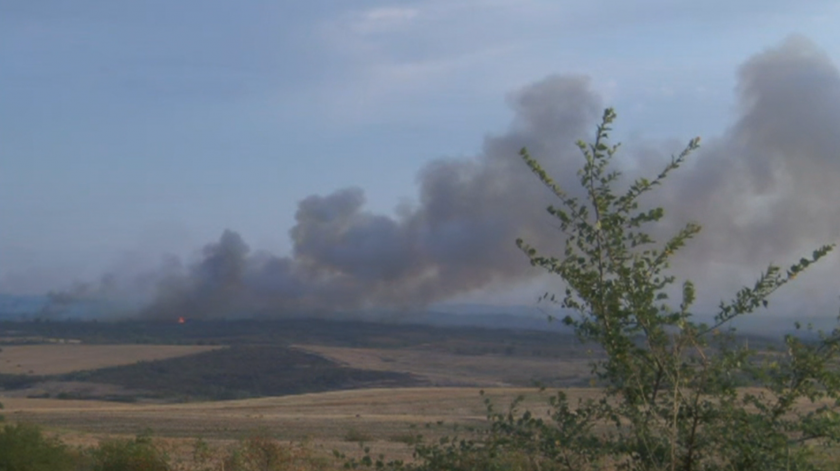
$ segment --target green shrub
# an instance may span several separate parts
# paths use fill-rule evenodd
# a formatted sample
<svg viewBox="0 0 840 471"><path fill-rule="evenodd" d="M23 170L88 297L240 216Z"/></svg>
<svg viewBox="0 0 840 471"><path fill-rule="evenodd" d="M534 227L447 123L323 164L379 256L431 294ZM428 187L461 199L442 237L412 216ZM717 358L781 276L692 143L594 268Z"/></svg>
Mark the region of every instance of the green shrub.
<svg viewBox="0 0 840 471"><path fill-rule="evenodd" d="M0 428L0 471L57 471L72 470L76 465L76 456L57 440L45 437L37 426L23 424L9 424Z"/></svg>
<svg viewBox="0 0 840 471"><path fill-rule="evenodd" d="M228 471L269 471L302 470L311 471L325 469L327 465L326 461L315 456L310 449L303 445L288 445L282 444L275 439L265 430L259 430L248 436L231 449L223 461L223 470Z"/></svg>
<svg viewBox="0 0 840 471"><path fill-rule="evenodd" d="M102 441L99 445L90 452L91 462L90 471L170 471L170 467L167 456L156 447L148 435L141 435L134 439L110 439Z"/></svg>
<svg viewBox="0 0 840 471"><path fill-rule="evenodd" d="M653 179L639 178L623 191L615 192L620 175L610 164L619 147L607 143L615 113L607 109L592 144L578 142L585 161L578 173L584 198L569 196L524 148L521 153L523 160L559 201L547 209L560 229L562 249L559 256L546 256L521 239L516 243L533 264L561 278L562 294L542 297L574 313L563 320L583 342L594 343L603 354L591 363L597 386L601 386L602 396L570 404L562 393L552 398L548 413L517 410L518 400L506 412L496 412L488 401L489 428L466 437L445 438L436 443L415 445L416 462L409 465L372 459L369 454L347 463L350 468L362 466L399 469L463 471L484 469L557 470L575 471L592 469L698 471L728 470L742 471L838 469L828 463L829 449L840 444L840 372L837 367L840 350L840 329L814 336L786 334L781 352L758 351L737 341L732 321L768 306L768 297L832 251L833 245L823 246L786 269L770 264L754 285L739 289L730 302L721 302L711 325L697 322L691 310L695 300L694 284L686 280L678 291L672 289L676 279L667 272L673 255L701 230L698 224L689 223L659 246L643 228L659 222L665 214L663 208L640 209L639 199L657 187L700 145L696 138ZM674 290L682 293L677 306L669 298Z"/></svg>
<svg viewBox="0 0 840 471"><path fill-rule="evenodd" d="M700 145L697 137L652 180L640 178L621 193L614 190L621 174L610 167L618 145L608 145L608 134L616 113L607 109L592 144L577 143L586 161L578 174L585 201L567 195L523 148L521 155L529 167L556 196L560 205L547 208L564 233L562 256L544 256L521 239L516 242L534 265L560 277L565 288L563 296L545 295L577 315L564 318L582 341L598 344L606 357L593 363L593 371L604 390L604 397L569 408L563 396L556 398L550 427L541 419L502 421L506 437L533 436L537 442L551 436L556 444L544 443L538 453L553 458L576 457L565 468L578 469L579 461L610 464L625 469L711 470L716 469L759 470L815 469L813 447L836 445L840 439L840 416L836 412L840 397L840 375L835 366L840 350L840 329L808 342L798 335L784 336L785 351L767 355L737 343L732 321L768 306L768 297L831 251L834 245L823 246L787 269L770 264L754 286L741 288L730 302L722 302L710 326L696 321L691 309L696 297L693 283L684 281L678 305L670 304L669 294L676 279L667 272L672 255L701 231L699 224L689 223L659 246L642 228L659 222L665 214L663 208L639 209L639 198L656 188ZM745 383L757 388L754 393L740 388ZM812 404L812 409L801 408L802 401ZM519 443L533 450L536 443Z"/></svg>
<svg viewBox="0 0 840 471"><path fill-rule="evenodd" d="M422 436L418 434L414 433L403 433L401 434L396 434L389 437L389 441L396 443L402 443L408 445L414 445L418 444L422 442Z"/></svg>
<svg viewBox="0 0 840 471"><path fill-rule="evenodd" d="M344 440L348 442L355 442L359 443L368 442L372 440L370 434L356 428L349 428L345 433Z"/></svg>

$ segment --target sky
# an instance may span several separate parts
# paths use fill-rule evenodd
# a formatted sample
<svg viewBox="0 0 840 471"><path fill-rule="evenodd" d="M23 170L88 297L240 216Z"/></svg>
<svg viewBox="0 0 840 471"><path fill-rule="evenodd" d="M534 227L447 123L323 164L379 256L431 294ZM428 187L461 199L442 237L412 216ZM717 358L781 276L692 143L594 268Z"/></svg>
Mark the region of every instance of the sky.
<svg viewBox="0 0 840 471"><path fill-rule="evenodd" d="M827 175L822 167L800 171L785 166L795 155L764 161L739 146L774 125L750 114L751 100L767 104L767 113L786 113L792 104L759 99L774 93L761 75L796 55L824 73L831 91L840 57L840 4L833 0L665 1L574 0L278 1L223 2L216 0L109 2L99 0L0 0L0 273L0 293L35 294L101 278L103 274L143 279L157 300L196 291L196 278L226 246L241 258L241 270L265 291L282 292L277 277L312 290L287 308L307 307L314 297L331 297L341 308L441 301L503 283L532 279L507 251L496 262L485 262L513 232L510 224L533 227L518 214L539 198L520 198L502 211L509 219L451 203L481 196L499 206L519 188L497 174L502 157L529 143L550 153L589 134L603 106L615 106L619 115L616 136L629 145L630 168L644 168L697 134L713 143L687 178L672 190L674 198L694 198L696 213L710 215L713 229L740 225L742 232L717 231L695 251L704 261L725 242L738 242L739 265L755 272L754 258L784 256L800 246L780 235L760 244L751 243L751 230L800 218L805 225L816 217L797 204L759 220L761 206L803 194L793 182ZM733 149L744 151L741 176L754 183L748 205L728 207L722 199L735 186L711 164ZM830 211L828 224L813 233L831 243L840 233ZM472 244L467 236L494 231L500 238ZM840 123L837 104L823 111L828 123ZM340 207L339 218L328 224L318 218ZM825 200L831 193L807 193L807 201ZM178 288L161 296L161 279ZM485 193L488 181L505 191ZM836 103L819 96L810 104Z"/></svg>

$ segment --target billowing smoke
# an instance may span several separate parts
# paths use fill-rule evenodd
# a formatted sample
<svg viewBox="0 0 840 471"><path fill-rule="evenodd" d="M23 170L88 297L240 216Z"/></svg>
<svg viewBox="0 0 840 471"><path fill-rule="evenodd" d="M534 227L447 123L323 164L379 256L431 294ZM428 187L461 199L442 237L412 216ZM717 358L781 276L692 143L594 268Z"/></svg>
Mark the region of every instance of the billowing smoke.
<svg viewBox="0 0 840 471"><path fill-rule="evenodd" d="M724 291L734 295L733 282L749 283L769 261L786 267L822 244L840 242L840 103L840 72L825 54L803 37L792 37L779 46L750 58L739 70L737 119L724 135L707 143L691 168L677 173L667 187L668 206L674 221L692 219L703 223L704 231L686 250L683 264L689 273L701 273L710 292ZM814 315L820 310L834 315L840 307L840 265L836 254L825 261L814 276L780 293L781 313Z"/></svg>
<svg viewBox="0 0 840 471"><path fill-rule="evenodd" d="M507 133L486 138L480 153L471 159L442 159L429 164L418 173L419 195L414 206L402 206L394 217L367 212L362 189L345 188L325 196L309 196L300 202L290 234L294 251L287 257L252 251L237 233L227 230L218 241L205 247L199 261L185 268L173 263L158 280L157 293L143 312L152 316L222 316L350 311L377 308L418 307L474 290L526 280L541 275L514 246L519 236L546 250L559 249L557 227L542 209L551 202L550 195L519 159L518 150L524 146L548 168L561 186L576 190L581 157L573 142L590 138L604 105L585 77L551 76L509 96L515 116ZM780 46L752 57L739 70L737 120L721 137L704 140L704 147L655 194L674 224L657 228L665 235L687 220L702 222L704 230L677 262L678 272L717 289L725 283L745 282L769 261L784 262L798 260L800 252L839 238L840 220L840 73L827 57L804 38L790 38ZM658 174L664 158L681 149L670 144L649 142L621 153L618 159L632 159L628 176ZM816 284L822 295L837 296L836 283L829 277ZM836 261L829 272L837 276Z"/></svg>
<svg viewBox="0 0 840 471"><path fill-rule="evenodd" d="M573 142L587 132L602 106L584 77L550 77L510 97L517 116L509 134L487 138L482 153L472 159L439 160L422 169L418 176L419 199L415 207L401 207L395 217L366 212L364 192L357 188L342 189L326 196L310 196L299 202L295 225L290 232L294 250L290 257L279 257L264 253L252 253L239 235L227 230L218 242L204 248L203 259L181 276L167 279L154 303L146 311L151 315L171 316L179 313L200 316L350 311L373 308L417 307L499 282L523 279L537 275L513 243L521 235L543 240L554 235L550 221L546 221L540 208L548 204L547 191L538 185L517 154L524 144L562 164L574 165L578 157Z"/></svg>

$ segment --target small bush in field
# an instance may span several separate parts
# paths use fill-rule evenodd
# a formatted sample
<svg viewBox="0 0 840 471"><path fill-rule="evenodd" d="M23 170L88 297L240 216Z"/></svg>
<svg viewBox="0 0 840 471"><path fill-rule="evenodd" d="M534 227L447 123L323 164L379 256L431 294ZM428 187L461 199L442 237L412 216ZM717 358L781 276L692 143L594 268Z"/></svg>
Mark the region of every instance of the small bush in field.
<svg viewBox="0 0 840 471"><path fill-rule="evenodd" d="M89 454L91 461L90 467L91 471L170 471L171 467L167 456L157 448L149 437L145 435L132 439L114 439L104 440L95 448Z"/></svg>
<svg viewBox="0 0 840 471"><path fill-rule="evenodd" d="M7 425L0 428L0 470L5 471L70 471L74 469L76 464L76 456L57 440L45 437L38 426L21 424Z"/></svg>
<svg viewBox="0 0 840 471"><path fill-rule="evenodd" d="M294 445L281 443L270 435L267 431L263 430L254 433L242 440L231 449L223 461L223 470L228 471L314 471L326 468L326 461L314 455L310 449L303 445Z"/></svg>
<svg viewBox="0 0 840 471"><path fill-rule="evenodd" d="M372 437L367 433L361 430L355 428L351 428L346 431L344 436L344 440L348 442L355 442L360 443L372 441Z"/></svg>
<svg viewBox="0 0 840 471"><path fill-rule="evenodd" d="M408 445L414 445L418 444L422 442L422 438L419 434L411 433L404 433L402 434L396 434L389 437L389 441L397 443L402 443Z"/></svg>

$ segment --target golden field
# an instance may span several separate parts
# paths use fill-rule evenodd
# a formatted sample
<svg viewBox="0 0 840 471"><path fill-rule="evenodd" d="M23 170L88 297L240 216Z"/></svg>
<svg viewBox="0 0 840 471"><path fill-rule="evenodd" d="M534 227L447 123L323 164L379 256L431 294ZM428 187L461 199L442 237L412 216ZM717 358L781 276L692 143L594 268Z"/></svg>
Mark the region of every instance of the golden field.
<svg viewBox="0 0 840 471"><path fill-rule="evenodd" d="M319 448L355 452L360 441L375 445L376 449L399 454L407 452L406 439L416 433L433 436L451 433L451 424L477 425L484 422L486 413L481 390L502 409L517 395L526 395L526 405L545 407L548 391L541 392L535 387L514 387L510 384L528 384L532 378L579 378L588 372L585 360L514 357L499 355L463 355L420 348L354 348L317 345L293 345L294 349L310 352L351 368L409 373L436 387L413 387L347 390L241 400L166 404L145 402L129 403L85 400L25 397L29 393L85 387L109 390L108 385L69 382L56 386L49 382L24 390L0 392L6 420L41 424L69 443L91 444L107 436L133 436L146 430L163 439L182 444L198 438L221 443L234 441L256 430L265 429L280 440L311 443ZM4 346L0 356L0 373L23 373L31 375L53 375L191 355L225 347L215 346L50 344ZM572 389L571 396L587 396L596 391L586 389ZM426 429L425 424L445 423Z"/></svg>
<svg viewBox="0 0 840 471"><path fill-rule="evenodd" d="M318 345L293 345L294 348L317 354L336 362L354 368L381 371L391 371L408 373L424 378L431 384L437 386L469 386L496 387L529 384L536 378L553 381L580 382L580 378L588 376L590 372L589 359L578 359L533 358L529 357L496 355L461 355L445 352L416 349L355 348Z"/></svg>
<svg viewBox="0 0 840 471"><path fill-rule="evenodd" d="M87 444L103 437L118 435L132 436L147 429L159 437L166 437L175 443L183 444L199 437L213 443L227 443L261 429L284 441L307 442L324 451L338 450L349 453L358 452L360 440L389 456L405 456L409 450L403 442L408 435L419 433L432 437L452 433L451 424L478 425L484 421L486 412L479 388L410 388L353 390L244 400L162 405L118 404L101 401L70 401L51 399L0 398L5 405L4 413L8 420L29 422L44 425L70 443ZM527 398L523 406L536 410L546 407L546 400L552 392L548 390L541 392L535 388L488 388L484 394L500 408L505 408L515 397L522 395ZM565 389L572 400L597 394L597 390L585 388Z"/></svg>
<svg viewBox="0 0 840 471"><path fill-rule="evenodd" d="M195 354L221 348L217 346L143 345L124 344L120 345L49 344L44 345L25 345L3 346L0 355L0 374L54 375L84 370L91 370L135 363L141 361L153 361Z"/></svg>

